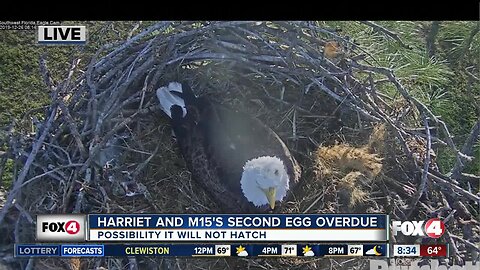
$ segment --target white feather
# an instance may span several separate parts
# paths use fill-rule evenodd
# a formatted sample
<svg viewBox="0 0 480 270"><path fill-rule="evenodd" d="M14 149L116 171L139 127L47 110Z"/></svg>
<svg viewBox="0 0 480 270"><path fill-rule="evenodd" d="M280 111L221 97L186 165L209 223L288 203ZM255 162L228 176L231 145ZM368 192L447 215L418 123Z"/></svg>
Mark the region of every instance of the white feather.
<svg viewBox="0 0 480 270"><path fill-rule="evenodd" d="M184 99L172 92L182 93L182 85L177 82L170 82L168 86L162 87L156 90L157 97L159 100L161 109L171 118L171 106L177 105L181 107L183 111L183 116L187 114Z"/></svg>
<svg viewBox="0 0 480 270"><path fill-rule="evenodd" d="M276 189L276 201L281 201L286 195L289 188L289 178L283 162L278 157L263 156L258 158L252 159L246 162L243 168L243 173L240 182L242 191L245 197L257 207L270 204L263 190L273 187Z"/></svg>

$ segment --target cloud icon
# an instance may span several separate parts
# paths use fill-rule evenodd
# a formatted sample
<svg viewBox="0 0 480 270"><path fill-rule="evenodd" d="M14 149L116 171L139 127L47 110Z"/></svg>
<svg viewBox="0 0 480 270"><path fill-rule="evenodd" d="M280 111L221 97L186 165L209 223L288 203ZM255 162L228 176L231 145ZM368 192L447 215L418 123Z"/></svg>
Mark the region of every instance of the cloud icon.
<svg viewBox="0 0 480 270"><path fill-rule="evenodd" d="M313 251L311 250L307 251L305 254L304 252L304 256L311 257L309 256L314 256L315 255Z"/></svg>
<svg viewBox="0 0 480 270"><path fill-rule="evenodd" d="M241 257L248 256L248 252L246 251L245 246L244 248L241 244L238 248L237 246L236 249L237 256L243 256Z"/></svg>
<svg viewBox="0 0 480 270"><path fill-rule="evenodd" d="M248 252L244 250L244 251L239 252L237 255L242 257L247 256L248 256Z"/></svg>
<svg viewBox="0 0 480 270"><path fill-rule="evenodd" d="M382 254L382 252L378 250L380 249L381 251L381 246L375 246L371 249L369 250L364 254L368 255L372 255L381 256Z"/></svg>

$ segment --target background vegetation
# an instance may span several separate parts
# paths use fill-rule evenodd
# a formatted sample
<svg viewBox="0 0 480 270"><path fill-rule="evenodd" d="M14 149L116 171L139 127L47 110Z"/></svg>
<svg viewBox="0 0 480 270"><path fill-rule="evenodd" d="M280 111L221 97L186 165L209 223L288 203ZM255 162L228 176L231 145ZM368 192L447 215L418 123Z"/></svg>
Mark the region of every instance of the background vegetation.
<svg viewBox="0 0 480 270"><path fill-rule="evenodd" d="M324 24L341 29L345 33L376 59L377 63L373 63L393 69L404 85L408 86L412 94L426 104L434 113L442 118L448 125L456 143L462 146L472 127L478 120L480 116L480 82L479 78L480 46L479 22L396 22L390 21L388 22L378 22L378 24L396 33L403 43L398 42L395 38L388 36L362 24L350 22L325 22ZM438 160L440 171L445 172L452 167L455 161L453 155L442 155L442 159ZM480 164L478 160L470 164L469 171L476 174L480 173ZM475 157L480 156L479 145L477 142L475 150ZM389 89L382 89L386 93L390 93Z"/></svg>

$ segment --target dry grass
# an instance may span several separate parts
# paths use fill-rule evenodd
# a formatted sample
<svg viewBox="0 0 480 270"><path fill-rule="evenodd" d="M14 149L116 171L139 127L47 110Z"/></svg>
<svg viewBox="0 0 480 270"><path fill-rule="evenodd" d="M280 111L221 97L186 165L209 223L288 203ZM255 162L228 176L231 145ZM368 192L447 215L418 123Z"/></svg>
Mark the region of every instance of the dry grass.
<svg viewBox="0 0 480 270"><path fill-rule="evenodd" d="M324 147L319 147L315 154L315 164L317 180L331 185L335 187L330 194L337 194L340 198L338 211L343 212L347 210L354 212L357 207L371 197L369 193L366 189L371 187L375 179L379 174L382 168L382 160L375 154L368 152L367 147L356 148L345 144L339 144L334 146ZM347 209L340 207L346 205Z"/></svg>

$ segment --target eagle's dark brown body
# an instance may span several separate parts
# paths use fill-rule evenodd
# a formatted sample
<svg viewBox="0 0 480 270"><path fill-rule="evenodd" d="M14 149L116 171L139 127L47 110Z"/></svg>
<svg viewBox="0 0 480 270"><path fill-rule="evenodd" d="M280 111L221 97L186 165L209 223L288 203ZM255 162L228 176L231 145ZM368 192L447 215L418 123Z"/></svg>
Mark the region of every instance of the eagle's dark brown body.
<svg viewBox="0 0 480 270"><path fill-rule="evenodd" d="M290 189L298 182L300 175L300 168L285 145L277 134L258 120L240 112L228 109L203 97L196 97L188 86L184 84L182 94L177 93L185 100L186 116L180 106L171 106L171 123L183 156L193 177L225 212L236 213L267 212L268 207L257 208L245 198L240 187L240 181L246 161L262 156L275 156L282 160L288 175Z"/></svg>

